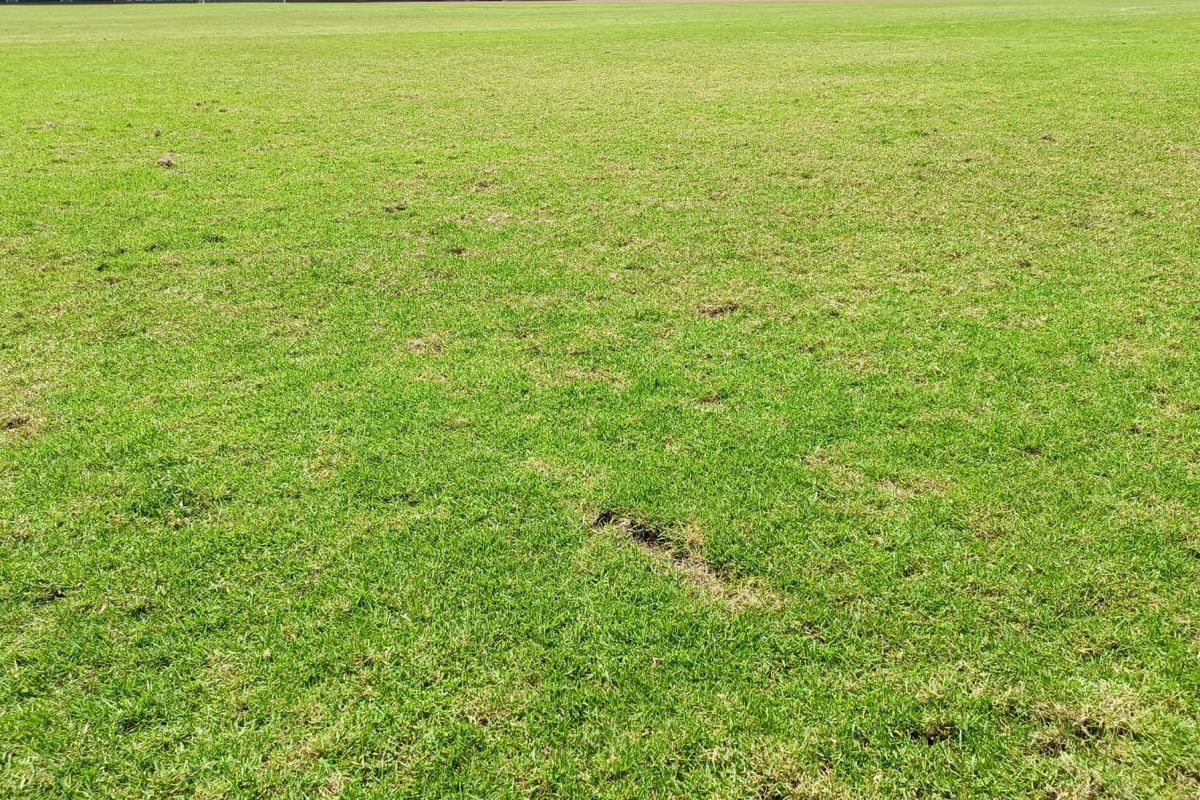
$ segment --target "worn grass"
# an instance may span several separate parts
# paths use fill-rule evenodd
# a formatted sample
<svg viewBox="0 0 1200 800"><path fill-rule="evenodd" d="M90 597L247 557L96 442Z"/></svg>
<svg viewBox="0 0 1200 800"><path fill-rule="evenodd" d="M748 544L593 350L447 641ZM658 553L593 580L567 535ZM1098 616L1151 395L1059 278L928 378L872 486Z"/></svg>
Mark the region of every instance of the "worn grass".
<svg viewBox="0 0 1200 800"><path fill-rule="evenodd" d="M1200 59L1197 3L1085 2L0 8L0 796L37 797L447 796L1196 798L1200 787Z"/></svg>

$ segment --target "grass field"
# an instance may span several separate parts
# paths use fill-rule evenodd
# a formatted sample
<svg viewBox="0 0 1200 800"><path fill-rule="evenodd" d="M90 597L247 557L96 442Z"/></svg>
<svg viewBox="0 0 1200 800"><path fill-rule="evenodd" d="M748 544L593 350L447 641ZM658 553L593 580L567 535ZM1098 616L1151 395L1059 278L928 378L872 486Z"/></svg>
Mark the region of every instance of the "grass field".
<svg viewBox="0 0 1200 800"><path fill-rule="evenodd" d="M858 797L1198 798L1200 783L1200 3L1052 2L76 7L0 7L0 797Z"/></svg>

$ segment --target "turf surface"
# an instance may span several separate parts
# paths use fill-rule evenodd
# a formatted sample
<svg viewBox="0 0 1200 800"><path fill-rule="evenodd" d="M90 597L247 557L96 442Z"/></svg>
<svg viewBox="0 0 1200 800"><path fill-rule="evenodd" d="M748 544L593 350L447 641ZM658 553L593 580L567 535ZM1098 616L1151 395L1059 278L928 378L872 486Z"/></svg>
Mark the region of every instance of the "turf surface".
<svg viewBox="0 0 1200 800"><path fill-rule="evenodd" d="M1200 4L1071 2L74 7L0 9L0 796L22 797L470 796L727 797L1197 797L1200 758Z"/></svg>

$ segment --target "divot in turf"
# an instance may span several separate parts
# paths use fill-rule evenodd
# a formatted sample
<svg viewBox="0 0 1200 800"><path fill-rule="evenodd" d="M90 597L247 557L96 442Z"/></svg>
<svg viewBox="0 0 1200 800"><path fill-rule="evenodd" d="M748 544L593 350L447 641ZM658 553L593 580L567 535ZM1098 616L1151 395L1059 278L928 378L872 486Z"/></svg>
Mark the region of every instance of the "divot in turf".
<svg viewBox="0 0 1200 800"><path fill-rule="evenodd" d="M780 601L776 594L757 580L739 581L727 571L713 565L699 553L700 537L694 530L689 536L682 527L659 524L611 509L600 511L593 519L592 528L598 530L614 530L624 535L657 563L669 566L689 584L709 595L720 599L736 610L748 607L778 606Z"/></svg>

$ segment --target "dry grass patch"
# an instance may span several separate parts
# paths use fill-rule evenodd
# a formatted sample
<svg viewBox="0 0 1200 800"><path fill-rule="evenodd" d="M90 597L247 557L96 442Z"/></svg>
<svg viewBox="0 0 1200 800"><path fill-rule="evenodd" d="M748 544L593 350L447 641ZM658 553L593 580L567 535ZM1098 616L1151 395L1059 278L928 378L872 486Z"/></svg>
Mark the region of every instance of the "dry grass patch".
<svg viewBox="0 0 1200 800"><path fill-rule="evenodd" d="M590 522L593 529L614 531L634 544L658 565L668 567L688 584L708 596L720 599L734 609L776 607L781 604L780 598L763 581L756 579L740 579L726 570L712 564L703 556L704 538L698 527L661 525L636 516L613 510L603 510Z"/></svg>

